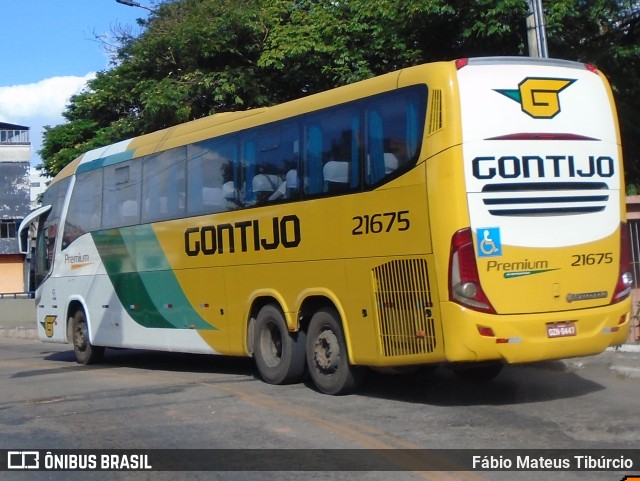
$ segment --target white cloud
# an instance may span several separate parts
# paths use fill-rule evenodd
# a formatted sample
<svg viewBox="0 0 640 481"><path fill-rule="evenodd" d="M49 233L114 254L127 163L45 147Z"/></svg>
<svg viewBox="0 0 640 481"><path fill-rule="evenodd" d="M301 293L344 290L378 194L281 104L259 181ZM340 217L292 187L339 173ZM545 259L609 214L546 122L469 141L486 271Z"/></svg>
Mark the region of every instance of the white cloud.
<svg viewBox="0 0 640 481"><path fill-rule="evenodd" d="M19 123L28 124L28 120L34 117L41 118L48 118L61 120L61 114L64 110L71 96L80 92L85 86L87 81L95 77L95 73L90 73L82 77L72 76L56 77L45 79L36 83L4 87L0 87L0 120L11 123Z"/></svg>
<svg viewBox="0 0 640 481"><path fill-rule="evenodd" d="M26 126L30 128L30 138L32 149L31 165L37 165L42 162L37 153L41 148L42 144L43 125L56 126L64 121L62 114L66 107L71 96L80 93L85 87L87 82L96 77L93 72L82 77L76 76L68 76L54 77L30 84L0 87L0 122L12 123Z"/></svg>

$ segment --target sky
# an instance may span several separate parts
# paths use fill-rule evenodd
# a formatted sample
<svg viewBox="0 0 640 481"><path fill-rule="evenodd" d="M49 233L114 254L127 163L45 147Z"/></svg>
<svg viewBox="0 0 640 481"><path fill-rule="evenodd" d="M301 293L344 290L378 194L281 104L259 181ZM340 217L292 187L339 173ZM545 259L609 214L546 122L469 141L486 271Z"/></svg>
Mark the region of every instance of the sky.
<svg viewBox="0 0 640 481"><path fill-rule="evenodd" d="M54 126L64 122L62 115L70 97L84 89L88 80L94 77L96 72L109 69L111 64L108 50L96 37L104 38L108 43L114 29L127 28L136 36L140 31L136 18L146 18L149 12L142 8L127 6L112 0L0 0L0 50L0 121L30 127L30 138L32 146L31 166L35 167L42 162L36 151L41 150L43 125ZM152 7L153 0L137 2Z"/></svg>

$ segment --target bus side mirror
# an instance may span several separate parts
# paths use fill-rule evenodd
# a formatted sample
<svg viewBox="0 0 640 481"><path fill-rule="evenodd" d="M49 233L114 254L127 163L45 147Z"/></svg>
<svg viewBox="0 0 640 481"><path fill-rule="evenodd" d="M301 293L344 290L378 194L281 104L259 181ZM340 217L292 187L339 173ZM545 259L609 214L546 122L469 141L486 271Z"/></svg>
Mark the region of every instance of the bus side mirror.
<svg viewBox="0 0 640 481"><path fill-rule="evenodd" d="M24 229L19 231L18 241L19 243L19 252L22 254L28 255L30 253L29 240L28 236L29 232L29 229Z"/></svg>

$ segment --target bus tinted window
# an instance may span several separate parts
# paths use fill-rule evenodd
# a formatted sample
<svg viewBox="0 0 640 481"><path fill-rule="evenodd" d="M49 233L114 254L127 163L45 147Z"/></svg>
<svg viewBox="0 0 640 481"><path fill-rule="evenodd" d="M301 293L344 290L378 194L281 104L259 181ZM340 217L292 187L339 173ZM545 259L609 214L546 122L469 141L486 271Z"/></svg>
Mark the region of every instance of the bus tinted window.
<svg viewBox="0 0 640 481"><path fill-rule="evenodd" d="M247 163L247 181L250 185L252 196L256 203L261 203L296 196L298 187L299 134L297 122L287 122L261 128L257 131L256 141L255 164Z"/></svg>
<svg viewBox="0 0 640 481"><path fill-rule="evenodd" d="M102 170L94 170L77 175L67 213L64 231L63 243L62 247L65 248L74 240L85 233L100 229L101 225L102 203L102 193L103 189L102 182Z"/></svg>
<svg viewBox="0 0 640 481"><path fill-rule="evenodd" d="M84 233L103 228L112 228L226 211L281 200L299 199L300 195L316 197L320 195L360 191L364 187L378 185L414 163L419 152L426 100L426 90L423 85L403 89L238 132L135 159L106 166L102 169L79 174L70 207L65 246ZM103 198L96 197L95 192L103 192Z"/></svg>
<svg viewBox="0 0 640 481"><path fill-rule="evenodd" d="M415 161L420 145L421 134L424 126L424 89L413 89L409 91L403 91L384 96L368 103L366 108L367 138L366 184L370 185L378 183L387 176Z"/></svg>
<svg viewBox="0 0 640 481"><path fill-rule="evenodd" d="M305 134L306 146L304 160L304 193L309 194L316 194L322 192L337 192L353 189L359 187L360 129L360 117L358 109L342 107L328 110L321 113L308 116L306 120Z"/></svg>
<svg viewBox="0 0 640 481"><path fill-rule="evenodd" d="M223 137L223 138L208 140L187 146L188 157L187 172L187 213L191 215L219 212L238 208L237 177L237 140L233 137Z"/></svg>
<svg viewBox="0 0 640 481"><path fill-rule="evenodd" d="M417 161L424 124L426 97L426 90L422 85L399 90L391 93L375 96L368 100L359 101L306 116L304 132L305 149L303 158L304 168L304 193L308 195L324 193L356 191L361 189L361 176L363 172L366 186L378 185ZM366 159L365 166L361 164Z"/></svg>
<svg viewBox="0 0 640 481"><path fill-rule="evenodd" d="M42 281L48 274L52 266L55 253L55 244L60 228L60 219L64 201L70 181L69 177L64 179L51 185L45 192L43 199L43 205L51 205L52 207L44 219L39 225L36 242L37 244L36 249L35 270L36 286L40 285Z"/></svg>
<svg viewBox="0 0 640 481"><path fill-rule="evenodd" d="M185 216L186 196L185 168L186 162L186 147L181 147L148 156L143 159L142 194L142 222L150 222L159 220L176 218Z"/></svg>
<svg viewBox="0 0 640 481"><path fill-rule="evenodd" d="M102 227L107 228L138 224L140 220L141 164L138 158L127 162L110 165L104 168L104 196L102 221Z"/></svg>

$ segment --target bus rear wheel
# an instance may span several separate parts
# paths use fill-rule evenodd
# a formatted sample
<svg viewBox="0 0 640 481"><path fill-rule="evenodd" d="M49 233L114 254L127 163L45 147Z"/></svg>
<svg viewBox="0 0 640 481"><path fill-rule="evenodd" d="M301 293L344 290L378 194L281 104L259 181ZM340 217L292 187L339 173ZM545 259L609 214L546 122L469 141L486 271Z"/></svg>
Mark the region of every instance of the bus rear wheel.
<svg viewBox="0 0 640 481"><path fill-rule="evenodd" d="M352 393L359 387L364 375L364 369L350 365L344 336L337 312L331 308L322 308L312 316L307 333L307 364L311 378L317 389L324 394L341 395Z"/></svg>
<svg viewBox="0 0 640 481"><path fill-rule="evenodd" d="M105 347L99 346L95 346L90 343L87 320L84 311L78 310L74 315L72 319L73 343L75 356L77 363L84 365L93 364L99 362L103 356Z"/></svg>
<svg viewBox="0 0 640 481"><path fill-rule="evenodd" d="M274 305L269 304L260 309L255 322L254 355L256 365L261 376L264 381L271 384L287 384L300 382L304 376L306 371L305 358L305 334L301 331L294 333L289 332L283 315L280 309Z"/></svg>

